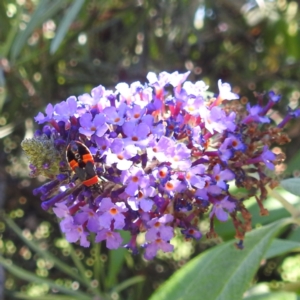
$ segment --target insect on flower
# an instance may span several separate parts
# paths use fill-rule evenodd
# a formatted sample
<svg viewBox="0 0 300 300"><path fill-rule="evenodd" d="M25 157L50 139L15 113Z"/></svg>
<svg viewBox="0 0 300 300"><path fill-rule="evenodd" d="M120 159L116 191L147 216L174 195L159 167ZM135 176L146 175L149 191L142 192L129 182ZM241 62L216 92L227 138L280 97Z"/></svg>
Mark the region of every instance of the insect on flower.
<svg viewBox="0 0 300 300"><path fill-rule="evenodd" d="M100 183L100 179L96 173L94 162L94 159L89 149L82 143L78 141L71 141L67 147L66 152L66 157L70 167L75 173L80 181L82 181L82 184L86 186L86 187L90 187L94 190L101 190Z"/></svg>

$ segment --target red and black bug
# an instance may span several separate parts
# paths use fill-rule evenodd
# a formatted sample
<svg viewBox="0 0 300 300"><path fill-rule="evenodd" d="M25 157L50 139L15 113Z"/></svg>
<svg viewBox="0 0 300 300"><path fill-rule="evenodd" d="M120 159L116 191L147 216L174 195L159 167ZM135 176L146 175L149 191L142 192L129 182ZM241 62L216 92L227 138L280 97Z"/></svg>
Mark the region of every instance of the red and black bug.
<svg viewBox="0 0 300 300"><path fill-rule="evenodd" d="M91 187L98 190L100 189L100 179L96 173L94 159L89 149L82 143L78 141L71 141L67 147L66 152L66 157L69 164L70 168L74 171L78 178L86 187Z"/></svg>

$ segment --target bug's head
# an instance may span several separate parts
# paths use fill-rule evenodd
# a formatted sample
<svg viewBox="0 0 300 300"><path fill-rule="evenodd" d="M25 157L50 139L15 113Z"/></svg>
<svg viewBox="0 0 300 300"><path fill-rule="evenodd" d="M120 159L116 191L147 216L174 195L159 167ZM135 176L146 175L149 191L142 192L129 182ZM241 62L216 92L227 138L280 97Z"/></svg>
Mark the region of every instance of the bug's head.
<svg viewBox="0 0 300 300"><path fill-rule="evenodd" d="M70 151L74 153L78 153L79 149L78 145L75 141L71 141L68 148L69 148Z"/></svg>

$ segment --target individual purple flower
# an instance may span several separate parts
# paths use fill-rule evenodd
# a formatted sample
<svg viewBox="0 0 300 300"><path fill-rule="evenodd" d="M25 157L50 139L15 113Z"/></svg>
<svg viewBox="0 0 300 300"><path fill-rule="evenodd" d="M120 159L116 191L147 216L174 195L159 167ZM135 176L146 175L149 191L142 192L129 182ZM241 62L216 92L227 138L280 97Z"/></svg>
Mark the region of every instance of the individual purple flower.
<svg viewBox="0 0 300 300"><path fill-rule="evenodd" d="M154 123L154 119L153 116L149 115L146 115L142 118L142 122L148 125L150 129L150 134L148 134L148 142L149 144L150 137L151 135L157 139L161 138L164 134L165 132L165 128L163 123L162 122Z"/></svg>
<svg viewBox="0 0 300 300"><path fill-rule="evenodd" d="M231 158L232 158L234 154L234 150L230 147L229 147L228 143L225 143L225 142L221 144L218 150L220 159L225 163Z"/></svg>
<svg viewBox="0 0 300 300"><path fill-rule="evenodd" d="M174 234L173 231L172 227L168 226L167 224L172 222L175 218L170 214L166 214L158 218L159 217L154 218L148 222L147 223L150 229L147 231L146 236L146 240L152 239L156 237L158 233L164 240L170 240Z"/></svg>
<svg viewBox="0 0 300 300"><path fill-rule="evenodd" d="M177 143L175 146L167 149L165 149L166 157L166 161L170 162L171 163L171 167L175 170L177 169L182 171L186 170L191 167L191 163L190 156L191 150L187 148L185 144L181 143Z"/></svg>
<svg viewBox="0 0 300 300"><path fill-rule="evenodd" d="M172 86L176 88L176 87L181 85L186 79L189 76L190 72L191 71L184 72L186 73L181 74L176 71L171 74L170 75L169 82Z"/></svg>
<svg viewBox="0 0 300 300"><path fill-rule="evenodd" d="M245 124L248 124L252 122L263 123L269 123L270 121L270 119L266 116L262 116L261 113L263 110L262 106L256 105L252 107L251 107L249 103L247 105L247 110L249 113L250 114L246 116L242 122Z"/></svg>
<svg viewBox="0 0 300 300"><path fill-rule="evenodd" d="M177 176L172 175L170 179L163 185L164 191L171 195L173 195L177 192L182 192L186 186L181 180L179 180L176 178Z"/></svg>
<svg viewBox="0 0 300 300"><path fill-rule="evenodd" d="M153 259L156 255L159 250L161 250L164 252L171 252L174 250L174 246L168 242L165 241L161 238L159 237L155 238L157 239L149 240L147 245L145 246L146 248L145 250L144 257L149 260Z"/></svg>
<svg viewBox="0 0 300 300"><path fill-rule="evenodd" d="M221 201L217 200L215 201L212 209L210 213L210 218L213 218L215 215L217 219L223 222L227 221L228 217L228 213L229 213L233 212L236 207L236 204L233 202L229 200L228 201L229 196L225 196Z"/></svg>
<svg viewBox="0 0 300 300"><path fill-rule="evenodd" d="M99 137L103 136L108 129L108 125L105 123L106 119L104 115L102 114L98 114L93 118L92 114L90 113L84 113L80 118L80 123L81 127L79 128L79 132L89 137L90 137L94 134L95 134Z"/></svg>
<svg viewBox="0 0 300 300"><path fill-rule="evenodd" d="M221 79L220 81L219 79L218 82L219 93L218 97L225 100L232 100L239 99L239 96L231 91L231 86L227 83L222 83Z"/></svg>
<svg viewBox="0 0 300 300"><path fill-rule="evenodd" d="M88 109L97 106L99 106L99 102L100 103L104 101L100 106L102 107L106 107L107 105L108 104L104 104L105 102L107 103L109 102L107 101L109 100L105 99L105 95L106 89L102 85L96 86L98 87L93 88L90 95L86 93L78 97L78 100L85 105Z"/></svg>
<svg viewBox="0 0 300 300"><path fill-rule="evenodd" d="M79 240L81 246L85 247L89 247L90 243L87 239L88 234L87 233L84 229L82 225L79 225L75 223L73 217L69 216L69 217L63 219L60 223L60 227L63 233L65 233L66 238L70 243L74 243L78 241Z"/></svg>
<svg viewBox="0 0 300 300"><path fill-rule="evenodd" d="M100 206L97 212L100 213L99 220L100 226L105 227L103 228L110 229L112 226L112 221L114 221L113 224L113 228L116 229L123 229L125 223L124 221L125 217L123 213L127 211L128 210L123 202L112 203L111 199L109 198L103 198L101 202Z"/></svg>
<svg viewBox="0 0 300 300"><path fill-rule="evenodd" d="M206 184L206 180L204 179L208 178L207 176L203 177L204 174L207 169L208 168L204 165L199 164L199 165L192 167L188 170L186 171L185 176L186 181L189 182L190 185L200 189L204 188Z"/></svg>
<svg viewBox="0 0 300 300"><path fill-rule="evenodd" d="M158 76L154 73L153 72L149 72L147 75L147 78L149 82L149 85L155 85L153 86L164 87L168 82L169 84L170 78L170 74L166 72L160 72Z"/></svg>
<svg viewBox="0 0 300 300"><path fill-rule="evenodd" d="M95 135L94 138L95 144L96 142L97 147L91 147L90 149L93 154L99 153L100 157L104 157L103 156L108 154L109 152L110 146L114 140L109 138L105 135L101 137L99 137Z"/></svg>
<svg viewBox="0 0 300 300"><path fill-rule="evenodd" d="M93 232L97 232L97 231L99 228L99 217L93 209L89 208L89 206L87 205L82 207L81 206L81 211L74 216L74 219L75 223L80 224L82 225L86 223L86 227L87 227L89 231Z"/></svg>
<svg viewBox="0 0 300 300"><path fill-rule="evenodd" d="M204 81L197 81L194 85L192 82L188 81L185 81L183 85L183 89L185 90L187 94L192 95L196 97L199 96L203 96L204 92L210 87L206 85Z"/></svg>
<svg viewBox="0 0 300 300"><path fill-rule="evenodd" d="M43 123L51 121L52 117L53 119L54 108L52 104L48 104L45 110L46 114L46 116L44 116L44 114L40 112L39 111L38 115L34 118L37 123L38 121L38 124L43 124Z"/></svg>
<svg viewBox="0 0 300 300"><path fill-rule="evenodd" d="M104 108L103 112L106 117L106 123L116 125L122 126L125 120L125 114L127 109L127 105L125 103L121 103L121 104L118 108L114 107L113 106Z"/></svg>
<svg viewBox="0 0 300 300"><path fill-rule="evenodd" d="M181 231L187 238L193 238L197 240L198 240L202 237L202 233L196 228L194 227L190 227Z"/></svg>
<svg viewBox="0 0 300 300"><path fill-rule="evenodd" d="M140 207L144 212L148 212L152 209L154 202L150 197L154 197L157 193L155 188L151 186L150 186L138 190L137 195L133 197L129 197L127 200L128 205L130 206L132 210L137 211Z"/></svg>
<svg viewBox="0 0 300 300"><path fill-rule="evenodd" d="M153 136L149 138L149 140L148 147L146 148L148 160L150 161L154 158L155 158L160 162L165 162L167 159L165 151L167 149L170 151L175 145L174 141L167 137L163 136L158 140L160 141L156 141L156 138Z"/></svg>
<svg viewBox="0 0 300 300"><path fill-rule="evenodd" d="M262 152L261 156L262 160L265 164L270 170L274 170L275 167L274 166L273 162L276 158L276 155L270 150L269 150L268 146L264 146L263 152Z"/></svg>
<svg viewBox="0 0 300 300"><path fill-rule="evenodd" d="M228 189L228 185L226 182L231 180L235 178L235 176L233 172L227 169L223 170L221 170L221 166L218 164L216 164L213 169L213 173L212 174L214 180L215 180L217 187L218 185L221 189L226 190Z"/></svg>
<svg viewBox="0 0 300 300"><path fill-rule="evenodd" d="M156 180L157 180L162 184L164 185L170 179L170 167L163 165L156 168L152 171L152 174Z"/></svg>
<svg viewBox="0 0 300 300"><path fill-rule="evenodd" d="M128 195L132 196L136 195L137 192L139 188L143 188L146 187L149 183L149 176L145 175L145 174L144 170L138 167L134 166L132 166L128 171L124 170L121 175L121 181L126 187L125 191Z"/></svg>
<svg viewBox="0 0 300 300"><path fill-rule="evenodd" d="M89 108L93 106L97 103L90 94L86 93L84 94L83 94L79 96L78 97L78 101L84 105L85 105Z"/></svg>
<svg viewBox="0 0 300 300"><path fill-rule="evenodd" d="M248 164L253 164L257 163L262 162L271 170L273 170L275 169L273 161L276 159L276 155L270 150L269 150L268 146L264 146L263 150L259 156L258 154L258 156L248 160L247 161Z"/></svg>
<svg viewBox="0 0 300 300"><path fill-rule="evenodd" d="M126 170L130 168L132 166L133 162L129 160L127 160L131 158L137 154L137 150L135 146L126 144L124 142L122 139L115 139L110 148L111 152L107 154L106 160L106 164L111 165L115 163L118 170Z"/></svg>
<svg viewBox="0 0 300 300"><path fill-rule="evenodd" d="M130 88L132 92L132 100L134 104L142 108L143 109L149 105L153 99L153 93L152 88L148 87L144 87L139 83L141 82L135 82L130 85Z"/></svg>
<svg viewBox="0 0 300 300"><path fill-rule="evenodd" d="M95 238L95 242L99 242L98 243L104 240L106 240L106 247L109 249L118 249L121 245L123 240L119 233L104 228L99 231L98 232Z"/></svg>
<svg viewBox="0 0 300 300"><path fill-rule="evenodd" d="M220 133L227 129L229 127L231 130L235 128L234 122L230 122L230 119L228 119L225 112L219 107L216 106L211 109L210 110L204 107L201 111L200 109L200 115L203 120L205 123L205 127L209 132L213 134L214 132L215 131Z"/></svg>
<svg viewBox="0 0 300 300"><path fill-rule="evenodd" d="M284 118L278 125L277 127L279 128L283 128L291 119L300 117L300 108L298 108L294 110L292 110L289 106L288 108L288 112L286 116Z"/></svg>
<svg viewBox="0 0 300 300"><path fill-rule="evenodd" d="M189 134L189 138L193 144L196 149L197 147L200 151L202 149L203 151L203 147L205 143L205 139L203 137L202 132L202 128L201 130L200 126L195 126L192 128L190 128Z"/></svg>
<svg viewBox="0 0 300 300"><path fill-rule="evenodd" d="M157 254L158 250L162 250L164 252L172 252L175 247L168 242L174 237L174 232L172 227L165 224L172 221L173 217L169 215L165 215L160 218L155 218L148 222L148 226L151 226L149 230L146 233L145 238L147 242L145 253L144 255L146 259L151 259Z"/></svg>
<svg viewBox="0 0 300 300"><path fill-rule="evenodd" d="M100 85L96 87L91 90L91 94L95 102L94 101L94 105L98 104L98 102L105 96L106 88L101 85Z"/></svg>
<svg viewBox="0 0 300 300"><path fill-rule="evenodd" d="M230 147L236 151L244 151L246 150L246 146L245 145L242 141L240 136L234 135L230 133L229 133L227 138L224 140L223 144L227 145L227 147Z"/></svg>
<svg viewBox="0 0 300 300"><path fill-rule="evenodd" d="M67 100L55 105L54 110L56 114L55 115L55 119L58 121L62 121L67 122L71 116L72 116L76 115L77 111L77 101L75 96L70 96L72 97L67 98Z"/></svg>
<svg viewBox="0 0 300 300"><path fill-rule="evenodd" d="M137 123L133 121L128 121L130 122L125 122L122 127L124 134L128 137L123 140L129 144L133 144L137 146L143 147L147 146L148 142L147 137L150 132L150 129L148 125L144 123L141 123L137 124Z"/></svg>
<svg viewBox="0 0 300 300"><path fill-rule="evenodd" d="M204 108L204 102L202 97L190 97L183 105L182 107L186 112L195 117L200 115L200 110Z"/></svg>
<svg viewBox="0 0 300 300"><path fill-rule="evenodd" d="M281 99L281 95L277 94L273 91L269 91L268 94L268 96L270 100L271 101L275 103L279 102Z"/></svg>
<svg viewBox="0 0 300 300"><path fill-rule="evenodd" d="M228 136L220 146L218 150L220 159L226 163L234 154L235 151L244 151L246 150L246 146L245 145L238 136L231 134L228 135Z"/></svg>
<svg viewBox="0 0 300 300"><path fill-rule="evenodd" d="M129 85L127 83L121 82L122 83L118 83L115 87L116 91L120 96L120 99L121 103L126 102L124 103L130 104L132 102L131 97L131 91Z"/></svg>
<svg viewBox="0 0 300 300"><path fill-rule="evenodd" d="M202 189L197 189L194 195L197 200L203 201L207 201L209 199L208 194L208 189L206 188L200 188Z"/></svg>
<svg viewBox="0 0 300 300"><path fill-rule="evenodd" d="M144 115L146 111L146 108L142 108L138 105L134 104L132 108L129 108L126 112L127 120L130 121L135 121L135 122L141 119Z"/></svg>
<svg viewBox="0 0 300 300"><path fill-rule="evenodd" d="M70 211L68 206L63 202L59 202L55 204L55 207L53 207L53 211L58 218L65 218L69 216L70 216Z"/></svg>

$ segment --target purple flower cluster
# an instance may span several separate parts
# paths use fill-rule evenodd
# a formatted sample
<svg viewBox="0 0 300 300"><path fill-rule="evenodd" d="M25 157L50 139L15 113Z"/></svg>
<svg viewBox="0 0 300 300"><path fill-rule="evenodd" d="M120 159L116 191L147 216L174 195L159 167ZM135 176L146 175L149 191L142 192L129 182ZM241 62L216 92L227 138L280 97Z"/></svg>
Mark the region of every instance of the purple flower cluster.
<svg viewBox="0 0 300 300"><path fill-rule="evenodd" d="M193 83L186 80L190 72L182 74L162 72L157 76L153 73L147 74L148 84L137 82L131 84L119 83L114 90L107 90L101 85L93 89L90 94L84 94L78 97L72 96L57 105L47 104L46 115L39 113L35 119L38 124L45 124L41 130L36 131L34 138L24 140L21 144L29 159L32 176L43 175L52 180L33 191L41 196L43 210L51 208L60 220L60 226L68 242L78 242L85 247L89 247L92 236L98 242L105 241L109 250L124 246L119 230L129 231L132 237L126 246L134 252L138 252L137 235L145 232L144 255L146 259L153 259L159 250L170 252L174 248L170 242L174 236L174 229L179 228L185 237L199 239L202 235L198 228L199 218L209 211L210 229L206 236L215 236L214 219L225 222L230 216L236 229L236 237L242 240L246 231L251 228L251 216L244 206L242 201L255 195L262 212L266 213L261 203L266 197L266 184L277 185L265 172L268 167L271 171L280 160L270 149L271 143L284 144L290 139L281 130L287 119L299 116L299 111L289 111L287 117L278 126L271 125L267 112L281 97L271 92L267 96L266 104L261 100L254 106L241 104L238 95L232 92L229 83L218 82L219 94L215 97L208 97L207 87L203 81ZM237 187L242 187L250 192L241 199L229 192L228 181L234 181ZM76 141L75 147L69 147L73 158L66 156L66 150L71 141ZM82 144L86 150L76 150L76 145Z"/></svg>

